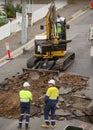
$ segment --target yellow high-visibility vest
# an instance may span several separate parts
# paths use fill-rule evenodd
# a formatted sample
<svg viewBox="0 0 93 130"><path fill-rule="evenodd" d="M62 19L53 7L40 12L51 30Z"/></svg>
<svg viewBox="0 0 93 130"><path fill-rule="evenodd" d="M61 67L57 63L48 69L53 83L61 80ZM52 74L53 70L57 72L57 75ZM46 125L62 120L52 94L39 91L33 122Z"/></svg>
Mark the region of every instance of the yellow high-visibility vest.
<svg viewBox="0 0 93 130"><path fill-rule="evenodd" d="M57 98L59 95L59 90L55 87L51 87L47 90L46 95L49 96L49 99L57 99Z"/></svg>
<svg viewBox="0 0 93 130"><path fill-rule="evenodd" d="M19 93L20 101L23 102L27 102L32 101L32 93L28 90L21 90Z"/></svg>

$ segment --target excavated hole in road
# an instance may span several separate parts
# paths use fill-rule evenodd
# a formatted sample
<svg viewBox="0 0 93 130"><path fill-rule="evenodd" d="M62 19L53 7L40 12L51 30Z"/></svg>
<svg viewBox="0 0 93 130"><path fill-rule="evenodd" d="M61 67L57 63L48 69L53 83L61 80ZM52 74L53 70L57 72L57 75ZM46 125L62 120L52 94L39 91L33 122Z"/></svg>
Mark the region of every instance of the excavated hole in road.
<svg viewBox="0 0 93 130"><path fill-rule="evenodd" d="M59 101L57 105L56 115L56 119L58 120L62 120L66 119L68 120L73 119L77 119L88 122L92 123L93 121L93 111L92 107L89 109L85 109L88 107L92 100L91 98L86 96L86 95L78 93L76 92L80 92L83 90L88 90L89 88L88 82L89 78L90 77L87 77L75 74L56 73L40 71L26 71L22 74L18 73L11 78L12 79L7 78L1 83L0 84L0 117L13 118L19 118L20 108L19 104L20 104L19 100L19 96L18 94L21 89L22 89L22 85L24 81L28 81L31 85L30 89L33 95L33 100L31 110L31 117L35 116L40 117L42 114L43 116L44 97L46 91L48 87L47 85L48 79L49 81L52 77L53 78L56 80L56 85L59 89L60 92Z"/></svg>

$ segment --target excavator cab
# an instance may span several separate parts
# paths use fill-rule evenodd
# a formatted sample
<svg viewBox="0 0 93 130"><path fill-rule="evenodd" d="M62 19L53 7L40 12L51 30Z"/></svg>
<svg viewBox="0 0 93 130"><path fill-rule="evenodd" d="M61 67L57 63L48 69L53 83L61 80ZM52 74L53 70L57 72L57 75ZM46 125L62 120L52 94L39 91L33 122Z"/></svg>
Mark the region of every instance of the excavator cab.
<svg viewBox="0 0 93 130"><path fill-rule="evenodd" d="M35 41L35 56L39 58L39 57L43 57L44 59L48 58L49 59L57 57L64 56L65 50L66 52L67 43L70 42L71 42L71 40L67 41L66 38L66 30L70 28L66 28L70 26L66 24L66 19L63 17L58 17L55 24L56 25L52 25L51 22L48 23L49 27L48 25L48 29L47 26L46 27L47 29L45 29L49 31L45 31L48 33L37 35L36 34ZM40 29L42 29L43 31L44 27L43 25L42 25L40 25ZM51 27L54 26L55 26L55 28Z"/></svg>
<svg viewBox="0 0 93 130"><path fill-rule="evenodd" d="M58 16L56 25L57 27L57 31L59 39L60 40L61 39L62 40L66 40L66 30L67 28L66 23L66 19L63 17L59 17Z"/></svg>
<svg viewBox="0 0 93 130"><path fill-rule="evenodd" d="M56 29L57 29L58 37L58 38L62 40L66 40L66 29L69 29L70 27L71 26L66 23L66 19L65 18L58 15L57 16ZM40 25L40 30L44 30L44 25Z"/></svg>

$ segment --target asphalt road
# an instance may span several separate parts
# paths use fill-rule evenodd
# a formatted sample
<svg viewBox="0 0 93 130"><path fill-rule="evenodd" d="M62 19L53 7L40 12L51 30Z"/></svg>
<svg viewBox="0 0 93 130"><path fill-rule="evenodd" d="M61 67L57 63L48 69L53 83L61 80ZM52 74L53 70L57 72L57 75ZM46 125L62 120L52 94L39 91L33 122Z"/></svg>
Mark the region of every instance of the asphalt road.
<svg viewBox="0 0 93 130"><path fill-rule="evenodd" d="M88 123L84 122L74 119L75 120L71 120L59 121L55 122L57 123L57 126L54 130L67 130L65 129L69 124L70 126L81 127L82 125L86 125L86 127L89 128L85 130L89 130L93 130L93 128L91 129L92 125ZM17 129L18 121L19 120L5 119L0 118L0 130L19 130ZM30 121L30 129L28 130L33 130L31 129L36 130L46 130L43 128L41 128L42 123L44 123L43 118L44 117L37 118L36 116L35 118L31 118ZM25 130L25 121L23 121L23 126L22 130ZM52 130L54 129L49 128L48 130Z"/></svg>
<svg viewBox="0 0 93 130"><path fill-rule="evenodd" d="M75 73L86 76L91 77L93 76L93 59L90 55L91 43L88 39L89 37L89 25L92 24L93 24L93 10L89 10L82 15L77 18L70 23L71 28L68 33L68 39L72 39L72 44L71 42L68 46L68 51L72 51L75 52L76 56L75 61L66 71L67 72Z"/></svg>
<svg viewBox="0 0 93 130"><path fill-rule="evenodd" d="M76 57L75 62L64 72L68 73L69 72L87 76L92 77L93 73L93 69L92 68L93 64L93 60L90 56L90 49L91 45L89 41L88 42L89 34L89 25L93 23L93 10L88 10L87 12L75 19L69 23L71 27L71 28L68 32L68 39L72 39L72 44L71 42L68 46L68 51L72 51L76 53ZM22 68L25 68L26 66L26 61L29 56L30 58L30 54L23 54L25 55L21 55L4 65L5 66L0 67L0 75L3 75L0 77L0 81L4 80L4 78L10 78L18 72L22 73ZM18 129L16 127L18 123L18 120L6 119L0 118L0 130L14 130ZM83 124L85 124L89 127L88 128L92 127L92 125L87 123L76 120L67 121L67 120L65 121L61 121L57 122L58 126L55 130L64 130L62 129L66 127L65 126L69 124L72 125L79 126ZM39 118L31 119L30 125L31 127L31 129L36 130L38 129L41 130L41 123L43 123L43 117ZM90 130L92 130L91 128Z"/></svg>

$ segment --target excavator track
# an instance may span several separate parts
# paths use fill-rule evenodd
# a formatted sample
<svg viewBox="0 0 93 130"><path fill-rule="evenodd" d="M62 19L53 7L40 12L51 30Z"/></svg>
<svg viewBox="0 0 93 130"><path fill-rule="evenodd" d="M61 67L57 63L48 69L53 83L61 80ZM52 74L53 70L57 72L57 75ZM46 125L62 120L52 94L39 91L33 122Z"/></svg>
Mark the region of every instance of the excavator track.
<svg viewBox="0 0 93 130"><path fill-rule="evenodd" d="M71 52L67 52L65 56L60 58L56 61L56 63L53 69L60 70L58 71L63 71L67 69L73 62L75 58L75 53Z"/></svg>
<svg viewBox="0 0 93 130"><path fill-rule="evenodd" d="M28 61L28 62L27 66L28 64L27 68L30 68L31 71L31 69L36 71L37 69L37 71L40 70L47 71L51 71L51 69L53 73L53 71L56 72L54 71L58 72L59 71L63 71L67 69L73 62L75 58L75 53L69 52L67 52L65 56L57 59L55 61L55 59L48 61L50 60L36 59L35 57L31 57Z"/></svg>

